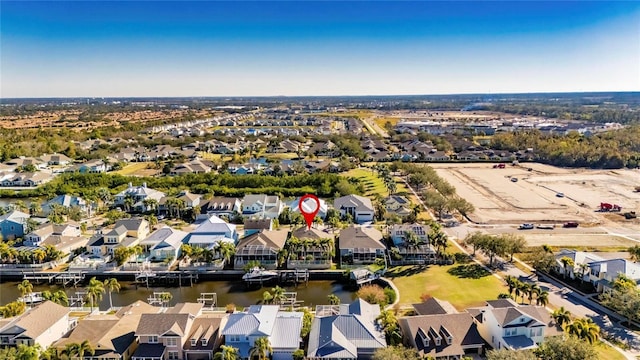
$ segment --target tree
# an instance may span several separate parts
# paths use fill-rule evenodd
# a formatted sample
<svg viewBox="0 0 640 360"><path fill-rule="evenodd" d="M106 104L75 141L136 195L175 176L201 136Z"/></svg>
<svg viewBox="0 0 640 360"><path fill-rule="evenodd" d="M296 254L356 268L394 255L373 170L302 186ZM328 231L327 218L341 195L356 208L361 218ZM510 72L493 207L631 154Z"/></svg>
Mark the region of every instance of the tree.
<svg viewBox="0 0 640 360"><path fill-rule="evenodd" d="M594 323L592 319L588 318L581 318L575 320L565 328L568 334L576 337L580 339L585 340L591 344L595 343L598 339L600 331L600 329L598 325Z"/></svg>
<svg viewBox="0 0 640 360"><path fill-rule="evenodd" d="M105 288L108 292L110 309L113 308L112 299L112 292L119 292L121 288L121 286L117 280L117 279L113 278L109 278L104 281L104 286Z"/></svg>
<svg viewBox="0 0 640 360"><path fill-rule="evenodd" d="M422 359L422 358L415 348L408 348L403 346L397 345L399 346L390 346L378 349L373 355L372 360L418 360Z"/></svg>
<svg viewBox="0 0 640 360"><path fill-rule="evenodd" d="M90 303L91 308L91 312L93 312L94 303L95 304L101 300L104 292L105 292L104 284L100 281L93 277L89 282L87 288L87 292L86 296Z"/></svg>
<svg viewBox="0 0 640 360"><path fill-rule="evenodd" d="M30 280L24 280L19 284L18 285L18 290L21 294L23 297L33 292L33 285L28 281Z"/></svg>
<svg viewBox="0 0 640 360"><path fill-rule="evenodd" d="M48 300L63 306L68 306L68 298L66 293L62 290L59 290L53 293L49 291L43 291L41 295L44 300Z"/></svg>
<svg viewBox="0 0 640 360"><path fill-rule="evenodd" d="M264 291L263 294L263 303L266 304L270 304L273 300L273 295L268 291Z"/></svg>
<svg viewBox="0 0 640 360"><path fill-rule="evenodd" d="M542 290L537 296L536 301L536 305L540 306L544 306L548 305L549 301L549 293L550 292Z"/></svg>
<svg viewBox="0 0 640 360"><path fill-rule="evenodd" d="M404 232L404 236L405 244L410 248L417 248L420 244L420 240L418 236L412 231L408 230Z"/></svg>
<svg viewBox="0 0 640 360"><path fill-rule="evenodd" d="M337 295L333 294L329 294L327 297L330 305L339 305L341 302L340 298Z"/></svg>
<svg viewBox="0 0 640 360"><path fill-rule="evenodd" d="M92 346L88 340L85 340L78 344L77 343L76 352L76 353L80 359L84 359L84 357L85 353L86 353L93 356L95 354L95 350Z"/></svg>
<svg viewBox="0 0 640 360"><path fill-rule="evenodd" d="M373 284L371 285L364 285L356 292L356 296L362 299L371 304L377 304L386 305L387 299L383 289L377 285Z"/></svg>
<svg viewBox="0 0 640 360"><path fill-rule="evenodd" d="M170 293L168 292L164 292L160 294L159 298L161 302L163 307L168 307L169 304L173 297L174 296Z"/></svg>
<svg viewBox="0 0 640 360"><path fill-rule="evenodd" d="M573 337L564 338L560 336L546 338L545 340L534 352L538 359L543 360L598 360L598 354L592 345L586 342Z"/></svg>
<svg viewBox="0 0 640 360"><path fill-rule="evenodd" d="M292 354L293 360L304 360L305 358L305 353L303 349L296 349Z"/></svg>
<svg viewBox="0 0 640 360"><path fill-rule="evenodd" d="M240 360L241 358L238 349L232 346L222 345L219 352L217 352L214 356L214 360Z"/></svg>
<svg viewBox="0 0 640 360"><path fill-rule="evenodd" d="M639 262L640 260L640 245L634 245L634 246L629 248L628 251L630 255L632 260L635 262Z"/></svg>
<svg viewBox="0 0 640 360"><path fill-rule="evenodd" d="M216 246L215 250L225 261L225 263L230 264L231 260L231 258L235 255L236 249L234 244L230 242L219 241Z"/></svg>
<svg viewBox="0 0 640 360"><path fill-rule="evenodd" d="M393 345L400 344L402 340L402 336L400 333L398 321L395 315L392 311L388 310L383 310L380 314L376 319L379 322L380 326L385 333L388 344Z"/></svg>
<svg viewBox="0 0 640 360"><path fill-rule="evenodd" d="M302 326L301 330L300 335L301 338L306 339L308 336L311 330L312 322L313 324L314 314L307 308L303 308L303 315Z"/></svg>
<svg viewBox="0 0 640 360"><path fill-rule="evenodd" d="M274 288L272 288L273 301L279 304L282 304L286 299L285 294L284 296L285 290L285 289L280 287L276 285Z"/></svg>
<svg viewBox="0 0 640 360"><path fill-rule="evenodd" d="M629 325L632 320L640 321L640 292L639 290L623 287L615 290L605 292L600 295L603 304L613 309L626 318Z"/></svg>
<svg viewBox="0 0 640 360"><path fill-rule="evenodd" d="M536 356L531 351L527 350L508 350L504 348L498 349L489 350L486 355L487 360L536 360Z"/></svg>
<svg viewBox="0 0 640 360"><path fill-rule="evenodd" d="M563 327L571 321L571 313L563 307L559 307L561 308L557 309L552 312L551 316L554 320L558 326Z"/></svg>
<svg viewBox="0 0 640 360"><path fill-rule="evenodd" d="M505 246L505 254L510 255L510 262L513 262L513 254L521 252L526 248L526 241L523 236L512 234L503 234L502 236Z"/></svg>
<svg viewBox="0 0 640 360"><path fill-rule="evenodd" d="M4 306L0 307L0 314L1 314L3 318L7 318L16 316L20 315L26 311L26 303L21 301L16 301L8 303Z"/></svg>
<svg viewBox="0 0 640 360"><path fill-rule="evenodd" d="M273 351L269 340L267 337L260 337L254 341L254 345L249 352L249 359L263 360L267 360L272 352Z"/></svg>
<svg viewBox="0 0 640 360"><path fill-rule="evenodd" d="M511 275L507 275L505 278L505 281L509 289L509 295L513 295L512 294L516 287L519 281L517 278Z"/></svg>
<svg viewBox="0 0 640 360"><path fill-rule="evenodd" d="M564 269L564 275L565 279L567 277L569 273L569 269L573 269L575 265L574 260L568 257L565 256L561 258L560 261L563 265Z"/></svg>

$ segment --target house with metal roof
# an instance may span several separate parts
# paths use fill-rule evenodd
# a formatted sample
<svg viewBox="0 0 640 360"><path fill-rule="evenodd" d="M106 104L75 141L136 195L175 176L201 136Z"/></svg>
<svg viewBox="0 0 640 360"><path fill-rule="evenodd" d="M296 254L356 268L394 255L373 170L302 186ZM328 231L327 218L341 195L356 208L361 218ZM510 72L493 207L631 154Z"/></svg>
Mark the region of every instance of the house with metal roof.
<svg viewBox="0 0 640 360"><path fill-rule="evenodd" d="M209 200L201 205L201 214L214 215L220 216L223 215L231 216L235 213L240 213L242 210L242 206L241 202L239 198L231 197L214 197Z"/></svg>
<svg viewBox="0 0 640 360"><path fill-rule="evenodd" d="M14 210L0 216L0 233L3 239L13 239L24 236L26 228L27 219L29 219L30 215L17 210Z"/></svg>
<svg viewBox="0 0 640 360"><path fill-rule="evenodd" d="M387 347L385 335L376 320L380 313L380 307L376 304L370 304L361 299L357 299L352 304L343 304L336 308L337 313L325 312L321 306L317 309L309 337L307 358L314 359L370 359L376 350Z"/></svg>
<svg viewBox="0 0 640 360"><path fill-rule="evenodd" d="M61 206L67 208L76 207L80 209L80 211L86 214L88 209L88 206L85 200L77 196L74 196L65 194L63 195L59 195L50 200L43 204L41 210L42 214L48 216L56 205Z"/></svg>
<svg viewBox="0 0 640 360"><path fill-rule="evenodd" d="M24 313L5 322L0 327L0 346L16 346L20 344L24 344L29 346L40 345L44 350L70 330L72 324L69 319L69 309L50 301L46 301L28 310Z"/></svg>
<svg viewBox="0 0 640 360"><path fill-rule="evenodd" d="M188 236L185 242L194 247L199 247L207 249L212 249L220 242L229 242L235 245L238 240L238 234L236 230L236 225L228 223L215 215L211 215L197 226Z"/></svg>
<svg viewBox="0 0 640 360"><path fill-rule="evenodd" d="M242 204L242 215L246 217L265 218L270 218L272 219L277 218L282 211L284 207L283 203L277 195L270 196L263 194L247 194L243 199Z"/></svg>
<svg viewBox="0 0 640 360"><path fill-rule="evenodd" d="M369 198L357 195L348 195L334 199L334 208L340 211L342 218L350 214L355 222L360 224L368 222L372 222L374 219L375 210L371 201Z"/></svg>
<svg viewBox="0 0 640 360"><path fill-rule="evenodd" d="M177 230L165 225L161 227L152 233L146 238L140 242L144 252L150 259L152 261L162 261L166 259L176 259L180 256L181 246L184 240L189 234L183 231Z"/></svg>
<svg viewBox="0 0 640 360"><path fill-rule="evenodd" d="M301 339L300 332L302 328L302 321L303 313L280 311L279 305L254 305L249 307L248 311L231 314L222 332L226 345L238 348L241 359L248 359L250 350L258 338L267 337L272 347L271 356L273 360L292 360L293 352L300 347Z"/></svg>
<svg viewBox="0 0 640 360"><path fill-rule="evenodd" d="M114 197L114 205L122 207L125 207L125 199L132 198L134 202L132 209L136 211L143 212L154 209L145 205L144 200L151 199L159 201L167 195L164 193L147 187L146 182L141 186L134 186L129 182L129 186Z"/></svg>

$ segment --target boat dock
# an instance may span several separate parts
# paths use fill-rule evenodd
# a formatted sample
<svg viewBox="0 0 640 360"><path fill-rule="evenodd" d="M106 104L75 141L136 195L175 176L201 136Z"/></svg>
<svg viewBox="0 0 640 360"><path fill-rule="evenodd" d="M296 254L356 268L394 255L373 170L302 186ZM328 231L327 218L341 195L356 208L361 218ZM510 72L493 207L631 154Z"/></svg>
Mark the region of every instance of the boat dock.
<svg viewBox="0 0 640 360"><path fill-rule="evenodd" d="M199 299L198 297L197 302L203 304L203 308L213 310L217 305L217 293L201 293Z"/></svg>
<svg viewBox="0 0 640 360"><path fill-rule="evenodd" d="M148 270L139 271L135 276L135 284L136 288L139 286L145 286L148 288L152 285L165 286L176 285L180 287L187 282L191 287L198 279L198 272L181 271L177 272L176 271L156 272Z"/></svg>
<svg viewBox="0 0 640 360"><path fill-rule="evenodd" d="M23 272L23 280L27 280L34 283L39 284L47 283L50 284L54 284L54 283L62 285L65 287L70 286L76 286L83 281L84 281L86 274L85 272L63 272L59 273L35 272L27 273Z"/></svg>
<svg viewBox="0 0 640 360"><path fill-rule="evenodd" d="M292 283L296 285L303 283L307 286L309 279L309 269L297 269L295 270L280 270L278 273L279 279L279 283L283 284Z"/></svg>

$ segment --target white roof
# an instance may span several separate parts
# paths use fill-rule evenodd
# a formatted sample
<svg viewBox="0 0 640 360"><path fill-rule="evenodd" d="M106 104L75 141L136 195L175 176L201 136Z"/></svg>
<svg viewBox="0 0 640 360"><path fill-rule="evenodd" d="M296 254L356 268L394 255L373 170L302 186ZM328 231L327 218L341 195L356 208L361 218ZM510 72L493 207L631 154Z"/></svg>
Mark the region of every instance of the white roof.
<svg viewBox="0 0 640 360"><path fill-rule="evenodd" d="M212 215L205 220L195 229L192 232L193 235L200 234L231 234L236 231L236 225L227 223L216 215Z"/></svg>

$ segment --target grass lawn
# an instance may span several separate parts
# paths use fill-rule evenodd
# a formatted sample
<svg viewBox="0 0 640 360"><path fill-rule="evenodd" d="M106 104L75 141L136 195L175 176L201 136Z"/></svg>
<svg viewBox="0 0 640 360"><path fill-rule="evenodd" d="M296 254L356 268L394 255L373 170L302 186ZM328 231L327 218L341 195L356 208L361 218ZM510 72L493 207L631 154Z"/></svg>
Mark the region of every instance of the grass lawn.
<svg viewBox="0 0 640 360"><path fill-rule="evenodd" d="M622 354L617 351L612 347L602 342L598 342L595 346L595 348L598 354L598 359L617 360L623 360L627 358Z"/></svg>
<svg viewBox="0 0 640 360"><path fill-rule="evenodd" d="M379 117L374 119L375 124L377 124L380 128L385 129L385 125L387 122L391 123L394 127L400 120L400 118L392 117Z"/></svg>
<svg viewBox="0 0 640 360"><path fill-rule="evenodd" d="M383 182L372 170L368 169L358 168L360 169L353 169L345 173L342 173L341 176L358 178L364 185L365 189L365 196L371 196L375 194L379 194L380 196L384 197L388 196L388 191L385 186Z"/></svg>
<svg viewBox="0 0 640 360"><path fill-rule="evenodd" d="M268 159L281 160L285 160L296 159L299 155L295 153L265 153L261 155Z"/></svg>
<svg viewBox="0 0 640 360"><path fill-rule="evenodd" d="M137 162L128 164L120 170L114 172L121 175L151 176L157 174L159 170L155 169L149 169L147 165L154 165L154 162Z"/></svg>
<svg viewBox="0 0 640 360"><path fill-rule="evenodd" d="M448 301L460 311L473 306L481 306L488 300L496 299L499 294L507 291L506 286L498 279L482 269L476 264L472 263L441 266L437 265L431 265L427 267L415 266L405 266L390 268L385 276L391 278L400 292L400 303L405 304L419 303L422 294L428 294L439 299Z"/></svg>
<svg viewBox="0 0 640 360"><path fill-rule="evenodd" d="M198 152L198 155L202 158L206 160L217 161L221 160L223 155L221 154L216 154L205 152Z"/></svg>

